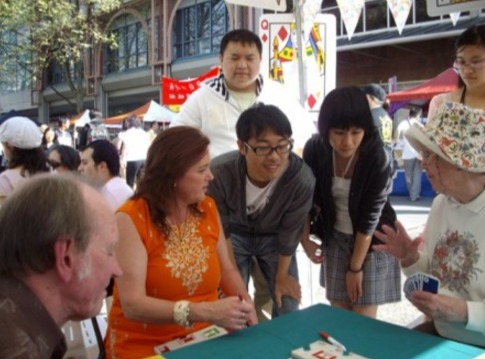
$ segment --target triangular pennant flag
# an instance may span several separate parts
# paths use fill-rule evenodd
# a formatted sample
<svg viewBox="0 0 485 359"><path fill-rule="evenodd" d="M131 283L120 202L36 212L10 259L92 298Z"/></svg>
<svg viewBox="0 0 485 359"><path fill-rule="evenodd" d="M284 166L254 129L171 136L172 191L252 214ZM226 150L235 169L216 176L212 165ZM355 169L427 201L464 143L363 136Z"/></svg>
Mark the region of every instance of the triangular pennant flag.
<svg viewBox="0 0 485 359"><path fill-rule="evenodd" d="M301 10L301 16L303 24L303 33L305 38L307 37L312 29L314 21L316 15L320 13L321 9L321 5L322 1L320 0L299 0L299 7Z"/></svg>
<svg viewBox="0 0 485 359"><path fill-rule="evenodd" d="M396 24L399 34L401 34L404 27L410 11L412 4L412 0L387 0L388 5L390 9Z"/></svg>
<svg viewBox="0 0 485 359"><path fill-rule="evenodd" d="M453 26L457 26L456 25L461 13L459 12L452 12L454 13L450 13L449 15L452 22Z"/></svg>
<svg viewBox="0 0 485 359"><path fill-rule="evenodd" d="M345 0L336 0L348 35L348 39L350 40L354 32L363 9L365 0L355 0L351 1Z"/></svg>

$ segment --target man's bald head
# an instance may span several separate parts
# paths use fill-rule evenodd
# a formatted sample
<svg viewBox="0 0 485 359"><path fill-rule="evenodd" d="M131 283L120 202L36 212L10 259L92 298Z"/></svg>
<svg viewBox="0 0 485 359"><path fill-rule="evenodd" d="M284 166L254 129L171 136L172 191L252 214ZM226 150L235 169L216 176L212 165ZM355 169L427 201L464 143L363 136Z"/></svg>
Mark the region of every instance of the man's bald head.
<svg viewBox="0 0 485 359"><path fill-rule="evenodd" d="M54 244L58 241L70 239L79 251L84 252L88 246L89 236L95 223L94 218L105 206L107 211L111 213L101 196L82 179L68 175L57 175L47 174L31 178L22 186L9 196L0 209L0 274L11 276L21 276L30 273L44 273L53 267L55 263Z"/></svg>

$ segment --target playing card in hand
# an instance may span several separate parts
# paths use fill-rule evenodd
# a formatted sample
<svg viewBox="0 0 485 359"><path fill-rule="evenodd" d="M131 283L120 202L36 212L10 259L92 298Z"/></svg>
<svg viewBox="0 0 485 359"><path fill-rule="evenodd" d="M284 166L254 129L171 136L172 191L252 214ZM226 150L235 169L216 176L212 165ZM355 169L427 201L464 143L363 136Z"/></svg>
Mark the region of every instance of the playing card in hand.
<svg viewBox="0 0 485 359"><path fill-rule="evenodd" d="M425 291L433 293L437 293L439 288L439 283L440 283L439 279L435 277L428 274L422 273L416 273L407 278L404 284L404 291L406 298L410 299L411 295L414 291Z"/></svg>

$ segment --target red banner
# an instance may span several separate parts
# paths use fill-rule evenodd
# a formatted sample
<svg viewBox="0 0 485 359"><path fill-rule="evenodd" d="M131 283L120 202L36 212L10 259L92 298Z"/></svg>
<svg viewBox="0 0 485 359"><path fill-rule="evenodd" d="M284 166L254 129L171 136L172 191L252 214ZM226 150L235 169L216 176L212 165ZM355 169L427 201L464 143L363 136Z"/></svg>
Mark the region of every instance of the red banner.
<svg viewBox="0 0 485 359"><path fill-rule="evenodd" d="M169 106L178 105L182 105L186 100L190 94L200 87L200 83L208 79L219 75L219 67L215 67L206 73L194 79L190 80L176 80L171 78L165 77L162 78L162 90L161 88L162 95L161 104Z"/></svg>

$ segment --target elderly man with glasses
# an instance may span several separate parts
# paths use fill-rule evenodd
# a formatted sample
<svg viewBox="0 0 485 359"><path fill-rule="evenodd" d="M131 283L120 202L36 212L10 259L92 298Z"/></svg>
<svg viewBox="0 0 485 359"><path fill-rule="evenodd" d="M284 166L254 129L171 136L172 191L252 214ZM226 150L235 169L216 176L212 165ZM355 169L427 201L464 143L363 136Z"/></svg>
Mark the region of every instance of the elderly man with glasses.
<svg viewBox="0 0 485 359"><path fill-rule="evenodd" d="M225 235L232 245L234 253L234 259L244 280L248 283L252 256L256 257L268 286L273 302L273 317L297 310L301 296L295 252L303 233L305 219L311 206L315 180L311 170L301 159L291 151L293 146L291 125L286 115L277 106L257 104L242 113L237 121L236 128L238 150L216 157L211 166L215 179L209 184L209 195L216 200L220 213Z"/></svg>

